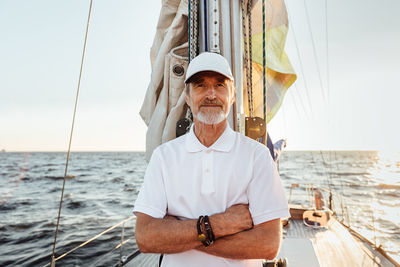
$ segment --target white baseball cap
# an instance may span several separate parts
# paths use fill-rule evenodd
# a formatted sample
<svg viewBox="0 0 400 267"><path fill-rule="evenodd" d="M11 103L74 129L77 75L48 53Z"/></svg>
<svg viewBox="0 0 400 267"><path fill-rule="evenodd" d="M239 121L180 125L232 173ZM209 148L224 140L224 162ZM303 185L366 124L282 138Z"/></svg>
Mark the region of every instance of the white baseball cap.
<svg viewBox="0 0 400 267"><path fill-rule="evenodd" d="M187 83L190 78L194 75L200 72L207 71L211 71L216 72L230 79L230 80L234 80L229 63L228 62L225 57L221 56L220 54L209 52L203 52L194 58L189 64L186 74L185 83Z"/></svg>

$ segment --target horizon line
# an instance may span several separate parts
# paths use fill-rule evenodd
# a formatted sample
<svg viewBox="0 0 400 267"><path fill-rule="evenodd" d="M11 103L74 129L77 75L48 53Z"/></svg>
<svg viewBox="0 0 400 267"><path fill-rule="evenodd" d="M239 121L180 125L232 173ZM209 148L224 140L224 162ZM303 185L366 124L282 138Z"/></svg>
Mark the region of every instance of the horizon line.
<svg viewBox="0 0 400 267"><path fill-rule="evenodd" d="M288 149L286 150L281 151L283 152L287 151L294 152L308 152L306 151L315 152L334 152L332 151L339 152L378 152L382 150L370 149L340 149L336 150L322 149ZM143 150L79 150L77 151L70 151L70 153L106 153L104 152L117 153L123 152L132 153L132 152L139 153L144 153L147 151ZM3 153L67 153L67 150L33 150L29 151L25 150L0 150L0 154Z"/></svg>

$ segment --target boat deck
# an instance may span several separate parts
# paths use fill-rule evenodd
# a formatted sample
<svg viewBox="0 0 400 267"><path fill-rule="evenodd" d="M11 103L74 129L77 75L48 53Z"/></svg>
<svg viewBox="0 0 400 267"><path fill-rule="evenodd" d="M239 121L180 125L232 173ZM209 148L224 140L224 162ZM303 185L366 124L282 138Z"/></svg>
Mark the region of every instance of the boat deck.
<svg viewBox="0 0 400 267"><path fill-rule="evenodd" d="M284 230L284 239L282 245L281 251L279 256L288 258L289 266L294 266L298 267L307 266L321 266L325 267L334 266L347 266L351 267L360 266L366 267L373 266L396 266L378 252L367 242L360 239L354 236L339 222L336 219L332 218L327 228L320 228L318 229L306 226L302 220L290 220L290 224L289 228Z"/></svg>
<svg viewBox="0 0 400 267"><path fill-rule="evenodd" d="M146 266L152 267L156 267L158 266L159 258L160 255L158 254L148 254L140 253L140 254L124 265L124 266L133 267L148 267Z"/></svg>
<svg viewBox="0 0 400 267"><path fill-rule="evenodd" d="M334 218L332 218L327 228L314 228L306 226L301 220L290 219L290 223L289 227L284 229L283 240L280 253L277 258L286 258L288 261L288 267L316 267L320 266L325 267L348 267L393 266L398 266L391 262L386 258L369 243L356 235L352 235L349 230ZM125 265L127 266L149 266L153 267L158 266L159 254L140 254Z"/></svg>

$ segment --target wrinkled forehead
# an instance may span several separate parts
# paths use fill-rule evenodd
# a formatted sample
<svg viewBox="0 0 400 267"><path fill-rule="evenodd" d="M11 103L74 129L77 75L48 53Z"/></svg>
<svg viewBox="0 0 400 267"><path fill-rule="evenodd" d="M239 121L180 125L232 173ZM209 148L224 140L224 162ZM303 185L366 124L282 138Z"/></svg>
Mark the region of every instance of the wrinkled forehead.
<svg viewBox="0 0 400 267"><path fill-rule="evenodd" d="M195 84L200 83L206 81L214 81L222 83L229 83L227 82L231 80L230 79L223 75L219 73L211 71L205 71L197 73L190 78L187 82L188 84L191 83Z"/></svg>

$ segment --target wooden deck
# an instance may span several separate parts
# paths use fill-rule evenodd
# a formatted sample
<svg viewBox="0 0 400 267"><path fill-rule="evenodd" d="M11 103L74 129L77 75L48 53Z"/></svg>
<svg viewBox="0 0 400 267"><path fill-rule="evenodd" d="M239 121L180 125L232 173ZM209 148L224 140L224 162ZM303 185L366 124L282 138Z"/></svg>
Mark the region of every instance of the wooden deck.
<svg viewBox="0 0 400 267"><path fill-rule="evenodd" d="M123 266L134 267L156 267L158 266L159 258L160 255L158 254L145 254L141 253L126 264Z"/></svg>
<svg viewBox="0 0 400 267"><path fill-rule="evenodd" d="M353 267L360 266L364 267L377 266L396 266L377 251L369 244L355 237L340 223L332 217L328 227L317 229L305 226L302 220L290 220L290 226L284 230L284 238L281 252L279 256L288 258L289 266L294 266L298 267L307 266L321 266L326 267L335 266L346 266ZM308 246L300 246L295 243L302 239L305 245L307 241L312 243L312 247ZM313 253L309 249L314 249L314 254L317 258L317 264L314 258L309 260ZM297 250L297 254L291 255L291 250L295 251ZM311 265L303 264L310 261ZM288 251L288 248L292 249Z"/></svg>

